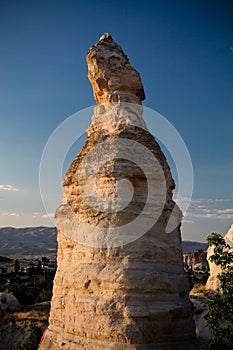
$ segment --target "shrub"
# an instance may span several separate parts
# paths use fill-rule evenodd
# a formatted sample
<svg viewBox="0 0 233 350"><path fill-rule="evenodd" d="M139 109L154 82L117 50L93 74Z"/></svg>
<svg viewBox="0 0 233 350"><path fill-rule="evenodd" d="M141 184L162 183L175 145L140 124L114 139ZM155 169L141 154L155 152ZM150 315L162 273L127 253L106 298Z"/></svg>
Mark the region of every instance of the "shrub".
<svg viewBox="0 0 233 350"><path fill-rule="evenodd" d="M209 260L222 268L222 273L218 277L220 281L220 286L222 291L222 295L209 302L209 313L207 322L209 326L211 334L211 340L201 348L208 350L216 350L220 349L229 350L233 350L233 253L228 250L230 248L221 235L216 233L213 233L206 238L209 246L214 246L214 253Z"/></svg>
<svg viewBox="0 0 233 350"><path fill-rule="evenodd" d="M37 350L42 334L41 328L39 327L34 323L32 323L30 327L30 335L27 341L23 344L19 346L17 350Z"/></svg>

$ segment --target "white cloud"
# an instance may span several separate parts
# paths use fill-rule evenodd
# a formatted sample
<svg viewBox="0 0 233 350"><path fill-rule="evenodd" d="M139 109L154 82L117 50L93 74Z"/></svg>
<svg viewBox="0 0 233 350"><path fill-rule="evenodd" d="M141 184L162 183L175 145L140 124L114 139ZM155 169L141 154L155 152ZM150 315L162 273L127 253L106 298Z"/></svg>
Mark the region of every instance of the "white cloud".
<svg viewBox="0 0 233 350"><path fill-rule="evenodd" d="M216 210L216 213L221 214L227 214L228 213L233 214L233 209L224 209L220 210Z"/></svg>
<svg viewBox="0 0 233 350"><path fill-rule="evenodd" d="M0 213L1 216L12 216L10 217L14 216L17 217L15 216L19 217L21 215L19 213L13 212L4 212Z"/></svg>
<svg viewBox="0 0 233 350"><path fill-rule="evenodd" d="M3 212L0 212L0 227L5 227L10 226L15 227L46 226L50 226L54 227L55 226L50 217L46 217L42 218L43 212L25 212L21 211L17 212L17 210L11 210Z"/></svg>
<svg viewBox="0 0 233 350"><path fill-rule="evenodd" d="M31 217L34 219L49 219L54 218L55 213L46 213L44 214L40 212L33 212L32 214L31 212Z"/></svg>
<svg viewBox="0 0 233 350"><path fill-rule="evenodd" d="M196 199L191 199L191 202L194 203L201 203L199 204L208 203L213 203L224 202L233 201L233 198L194 198Z"/></svg>
<svg viewBox="0 0 233 350"><path fill-rule="evenodd" d="M13 192L18 191L22 191L22 190L12 185L0 185L0 190L8 191Z"/></svg>
<svg viewBox="0 0 233 350"><path fill-rule="evenodd" d="M210 213L197 213L189 212L185 215L188 217L202 218L215 219L225 219L233 220L233 213L226 214L224 213L217 213L216 210L214 210Z"/></svg>
<svg viewBox="0 0 233 350"><path fill-rule="evenodd" d="M41 218L47 218L45 219L49 218L53 218L54 217L54 213L49 213L41 215Z"/></svg>
<svg viewBox="0 0 233 350"><path fill-rule="evenodd" d="M32 218L35 219L39 217L41 217L41 213L39 212L33 212L32 214Z"/></svg>
<svg viewBox="0 0 233 350"><path fill-rule="evenodd" d="M211 209L202 208L201 209L204 213L211 213ZM200 209L200 207L198 207L199 209Z"/></svg>
<svg viewBox="0 0 233 350"><path fill-rule="evenodd" d="M183 222L184 223L194 224L195 222L192 220L184 219Z"/></svg>
<svg viewBox="0 0 233 350"><path fill-rule="evenodd" d="M191 206L190 204L189 210L184 217L195 218L215 219L220 220L233 220L233 199L231 198L227 199L219 198L199 198L191 200Z"/></svg>

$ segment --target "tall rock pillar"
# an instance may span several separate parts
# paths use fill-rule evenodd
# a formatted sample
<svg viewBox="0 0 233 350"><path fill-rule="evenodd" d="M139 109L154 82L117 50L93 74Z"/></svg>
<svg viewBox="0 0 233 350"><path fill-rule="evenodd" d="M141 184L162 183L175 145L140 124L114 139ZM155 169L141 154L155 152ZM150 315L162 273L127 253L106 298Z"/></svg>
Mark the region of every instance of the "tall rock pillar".
<svg viewBox="0 0 233 350"><path fill-rule="evenodd" d="M181 212L172 199L174 184L167 161L158 144L148 130L142 117L143 109L141 103L145 96L139 73L131 66L127 57L119 45L115 43L109 34L104 34L96 44L91 47L87 55L88 75L93 88L97 106L87 131L88 137L82 150L72 162L64 180L64 197L56 213L58 233L58 268L55 276L50 317L50 327L42 344L41 350L81 350L176 349L195 349L195 335L192 306L189 299L189 281L183 270L183 266L180 230ZM170 219L174 229L167 230Z"/></svg>

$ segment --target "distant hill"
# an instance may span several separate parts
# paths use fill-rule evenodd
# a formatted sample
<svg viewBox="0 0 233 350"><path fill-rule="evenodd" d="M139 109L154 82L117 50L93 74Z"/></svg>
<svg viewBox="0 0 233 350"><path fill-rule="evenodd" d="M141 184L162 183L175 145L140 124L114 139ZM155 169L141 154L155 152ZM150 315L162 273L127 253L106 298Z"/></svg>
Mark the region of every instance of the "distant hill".
<svg viewBox="0 0 233 350"><path fill-rule="evenodd" d="M30 227L24 228L4 227L0 229L0 256L11 258L22 257L32 257L47 256L56 255L57 250L56 229L55 227ZM200 249L207 250L207 244L203 243L187 241L182 242L183 251L184 253L196 251Z"/></svg>
<svg viewBox="0 0 233 350"><path fill-rule="evenodd" d="M0 255L3 256L12 258L21 257L25 257L32 256L30 257L49 256L56 255L57 251L56 228L54 227L32 227L20 228L8 227L0 228Z"/></svg>
<svg viewBox="0 0 233 350"><path fill-rule="evenodd" d="M2 256L0 256L0 263L2 263L11 262L12 260L12 259Z"/></svg>
<svg viewBox="0 0 233 350"><path fill-rule="evenodd" d="M207 250L208 246L208 244L207 243L203 243L190 241L182 241L182 245L183 253L187 253L197 251L201 249L203 250Z"/></svg>

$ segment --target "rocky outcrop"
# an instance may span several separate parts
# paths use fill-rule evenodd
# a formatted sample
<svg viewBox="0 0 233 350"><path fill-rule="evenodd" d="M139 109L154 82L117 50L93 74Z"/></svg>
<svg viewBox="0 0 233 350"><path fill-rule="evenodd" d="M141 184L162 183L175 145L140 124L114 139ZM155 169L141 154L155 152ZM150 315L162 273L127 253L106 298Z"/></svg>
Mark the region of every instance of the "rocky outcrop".
<svg viewBox="0 0 233 350"><path fill-rule="evenodd" d="M140 102L146 98L139 74L130 64L129 60L119 45L113 41L112 37L106 32L95 45L91 47L87 55L88 73L88 77L93 87L94 95L95 99L98 104L102 104L108 102L123 102L142 103Z"/></svg>
<svg viewBox="0 0 233 350"><path fill-rule="evenodd" d="M64 180L64 194L62 202L56 213L58 233L58 268L55 276L50 317L50 327L42 344L41 350L75 350L166 349L191 349L195 347L195 334L192 305L189 299L190 284L183 267L180 231L181 212L172 199L174 184L166 159L154 137L148 131L142 117L143 110L140 103L145 97L139 73L130 65L128 58L108 33L103 35L95 46L91 47L87 55L88 75L94 90L94 95L98 104L87 131L88 137L82 150L73 161ZM168 222L172 226L172 230L167 230Z"/></svg>
<svg viewBox="0 0 233 350"><path fill-rule="evenodd" d="M208 270L209 268L207 258L207 252L201 249L200 250L192 252L193 253L184 253L183 256L184 266L185 270L192 269L193 271L200 270Z"/></svg>
<svg viewBox="0 0 233 350"><path fill-rule="evenodd" d="M207 251L207 259L209 263L210 273L210 275L207 281L206 288L207 289L217 292L220 292L220 282L218 278L218 275L222 273L222 270L220 266L218 266L211 262L209 258L214 254L214 246L210 246ZM233 251L233 225L231 225L231 227L224 237L225 242L230 246L230 249L227 249L227 251Z"/></svg>
<svg viewBox="0 0 233 350"><path fill-rule="evenodd" d="M48 325L48 318L50 305L47 301L42 303L33 305L25 307L23 307L20 311L8 313L4 315L1 315L0 322L0 350L9 350L30 349L35 348L39 342L39 336L41 336L44 330ZM38 338L35 336L38 335Z"/></svg>
<svg viewBox="0 0 233 350"><path fill-rule="evenodd" d="M0 294L0 315L6 314L6 313L20 310L21 307L18 301L15 296L9 293L5 293L3 292L1 293Z"/></svg>
<svg viewBox="0 0 233 350"><path fill-rule="evenodd" d="M190 295L190 298L193 304L194 308L194 318L196 326L196 333L198 337L201 342L202 343L210 339L211 335L207 321L209 309L208 308L208 304L210 300L211 299L206 296L202 295Z"/></svg>

